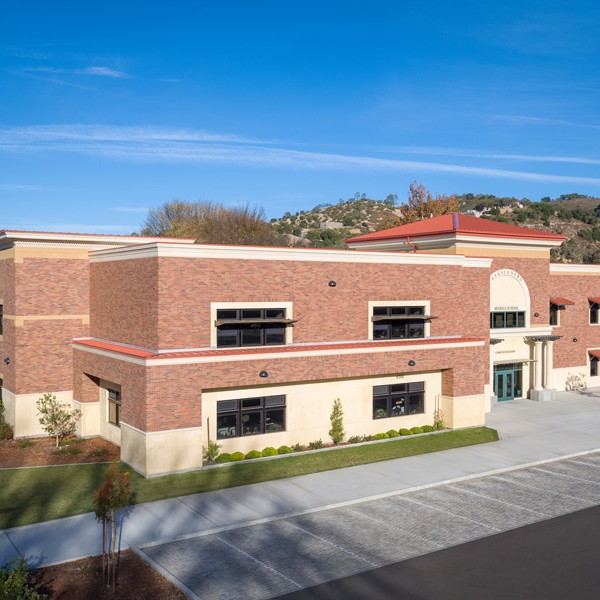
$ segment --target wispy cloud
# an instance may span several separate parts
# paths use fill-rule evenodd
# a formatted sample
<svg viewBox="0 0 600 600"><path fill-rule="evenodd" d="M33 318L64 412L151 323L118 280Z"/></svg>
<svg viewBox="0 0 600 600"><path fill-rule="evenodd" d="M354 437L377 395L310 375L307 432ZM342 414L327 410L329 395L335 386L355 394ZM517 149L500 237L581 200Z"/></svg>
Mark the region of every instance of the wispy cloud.
<svg viewBox="0 0 600 600"><path fill-rule="evenodd" d="M93 66L82 68L73 69L52 67L38 66L40 67L28 67L21 69L26 72L40 72L56 74L79 75L108 77L122 79L132 78L132 76L122 71L120 71L104 66Z"/></svg>
<svg viewBox="0 0 600 600"><path fill-rule="evenodd" d="M13 191L39 191L45 189L43 186L27 184L2 183L0 184L0 190Z"/></svg>
<svg viewBox="0 0 600 600"><path fill-rule="evenodd" d="M428 161L405 160L360 154L348 154L298 150L279 144L232 134L211 133L203 131L150 127L117 127L94 125L53 125L15 128L0 128L0 151L15 153L39 151L59 153L74 153L114 160L178 164L213 164L309 170L374 171L384 173L408 172L417 173L443 173L499 179L549 183L575 183L600 185L600 178L596 177L492 168L475 164L468 165ZM517 160L537 160L541 162L582 162L588 160L587 164L597 164L591 160L566 157L528 157L516 154L472 153L464 152L455 156L478 158L499 158Z"/></svg>
<svg viewBox="0 0 600 600"><path fill-rule="evenodd" d="M492 115L493 119L519 124L547 125L564 126L583 128L587 129L600 130L600 125L581 123L574 122L566 120L520 115Z"/></svg>
<svg viewBox="0 0 600 600"><path fill-rule="evenodd" d="M149 209L146 207L133 207L120 206L116 207L114 207L111 209L118 212L133 213L144 213L148 212Z"/></svg>
<svg viewBox="0 0 600 600"><path fill-rule="evenodd" d="M433 147L417 147L408 146L404 147L389 147L379 148L379 150L393 153L423 155L451 156L484 159L502 160L549 163L566 163L586 165L596 165L600 164L600 159L596 159L583 157L567 156L532 155L513 153L502 153L478 150L472 150L455 148Z"/></svg>

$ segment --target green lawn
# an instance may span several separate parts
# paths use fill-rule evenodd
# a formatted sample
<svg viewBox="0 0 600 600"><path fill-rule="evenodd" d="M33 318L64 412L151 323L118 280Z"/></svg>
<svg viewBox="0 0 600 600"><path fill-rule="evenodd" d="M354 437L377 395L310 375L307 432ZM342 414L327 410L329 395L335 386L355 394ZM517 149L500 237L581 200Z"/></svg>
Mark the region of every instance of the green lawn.
<svg viewBox="0 0 600 600"><path fill-rule="evenodd" d="M347 467L494 441L498 441L497 431L482 427L440 433L425 436L402 438L384 443L359 446L348 446L328 452L316 452L303 455L290 455L282 459L252 463L242 462L219 468L147 479L134 472L131 476L136 495L135 502L139 503L248 484ZM107 465L96 464L0 471L0 529L64 517L93 511L92 493L100 484Z"/></svg>

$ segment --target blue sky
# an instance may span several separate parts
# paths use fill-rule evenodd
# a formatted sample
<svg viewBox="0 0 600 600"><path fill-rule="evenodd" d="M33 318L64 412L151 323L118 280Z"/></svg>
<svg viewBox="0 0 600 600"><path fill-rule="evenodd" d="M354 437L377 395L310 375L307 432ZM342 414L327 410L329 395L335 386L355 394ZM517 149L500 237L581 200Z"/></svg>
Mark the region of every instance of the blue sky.
<svg viewBox="0 0 600 600"><path fill-rule="evenodd" d="M22 1L0 3L0 228L122 233L139 230L148 210L174 198L262 205L270 218L361 193L379 199L393 193L405 200L409 184L416 179L435 193L488 193L534 199L574 192L600 196L600 6L596 1L414 2L403 1L202 1Z"/></svg>

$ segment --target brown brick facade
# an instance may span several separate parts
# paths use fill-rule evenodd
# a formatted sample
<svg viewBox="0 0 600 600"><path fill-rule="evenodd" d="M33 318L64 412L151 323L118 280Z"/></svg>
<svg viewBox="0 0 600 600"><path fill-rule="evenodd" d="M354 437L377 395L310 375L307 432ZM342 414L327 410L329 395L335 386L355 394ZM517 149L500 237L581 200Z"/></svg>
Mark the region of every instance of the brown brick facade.
<svg viewBox="0 0 600 600"><path fill-rule="evenodd" d="M588 297L600 297L600 276L581 275L571 274L567 275L551 274L550 283L551 296L567 298L575 303L560 311L560 325L553 330L555 334L563 337L555 343L554 365L557 369L571 366L586 365L588 361L587 348L600 348L600 325L590 325Z"/></svg>
<svg viewBox="0 0 600 600"><path fill-rule="evenodd" d="M192 258L159 258L92 264L91 336L98 338L155 349L209 347L211 328L210 302L292 302L296 322L293 332L294 343L368 339L370 324L368 310L368 301L403 300L430 300L432 315L439 317L431 322L431 336L460 335L487 336L489 325L489 279L483 276L484 270L450 266L375 264L288 261L196 259ZM336 287L329 287L329 281L336 281Z"/></svg>

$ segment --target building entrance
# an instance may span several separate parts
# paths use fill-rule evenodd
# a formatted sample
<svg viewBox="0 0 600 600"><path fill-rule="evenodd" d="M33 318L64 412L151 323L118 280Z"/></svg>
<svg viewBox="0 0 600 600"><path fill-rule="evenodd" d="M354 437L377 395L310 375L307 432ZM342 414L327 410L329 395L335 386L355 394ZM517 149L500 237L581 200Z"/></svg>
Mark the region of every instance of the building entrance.
<svg viewBox="0 0 600 600"><path fill-rule="evenodd" d="M498 401L509 401L522 396L522 364L516 363L511 364L497 365L494 366L494 392Z"/></svg>

